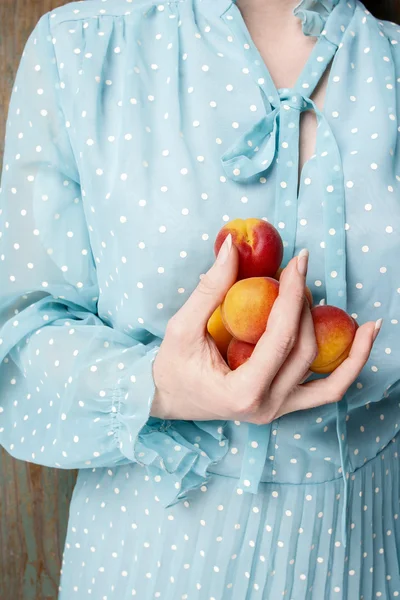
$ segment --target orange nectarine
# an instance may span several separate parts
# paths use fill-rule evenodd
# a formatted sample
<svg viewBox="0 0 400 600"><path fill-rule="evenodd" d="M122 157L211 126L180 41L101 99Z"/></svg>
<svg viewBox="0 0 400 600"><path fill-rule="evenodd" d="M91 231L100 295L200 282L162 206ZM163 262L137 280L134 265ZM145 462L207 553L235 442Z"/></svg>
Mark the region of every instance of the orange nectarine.
<svg viewBox="0 0 400 600"><path fill-rule="evenodd" d="M276 279L269 277L253 277L238 281L229 289L221 306L222 319L227 330L236 338L242 341L252 344L256 344L266 328L267 322L273 305L279 293L279 284Z"/></svg>
<svg viewBox="0 0 400 600"><path fill-rule="evenodd" d="M318 354L309 369L315 373L331 373L348 357L358 325L354 319L343 310L337 307L329 305L318 305L311 310L318 349Z"/></svg>
<svg viewBox="0 0 400 600"><path fill-rule="evenodd" d="M221 312L221 308L222 307L218 306L209 319L207 325L207 329L210 334L213 338L218 349L224 359L226 359L227 351L230 342L232 338L232 336L227 330L224 325L222 318Z"/></svg>

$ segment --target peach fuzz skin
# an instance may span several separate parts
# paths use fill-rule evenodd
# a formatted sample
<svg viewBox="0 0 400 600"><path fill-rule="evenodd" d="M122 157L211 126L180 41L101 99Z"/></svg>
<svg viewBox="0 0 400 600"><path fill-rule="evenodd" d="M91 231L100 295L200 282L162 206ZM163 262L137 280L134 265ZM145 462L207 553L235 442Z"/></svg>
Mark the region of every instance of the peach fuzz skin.
<svg viewBox="0 0 400 600"><path fill-rule="evenodd" d="M207 325L207 329L208 333L212 336L217 347L223 358L226 360L228 347L232 339L232 335L228 332L224 325L222 318L221 312L221 308L219 305L209 319Z"/></svg>
<svg viewBox="0 0 400 600"><path fill-rule="evenodd" d="M265 331L268 319L273 305L279 293L279 282L275 279L271 277L253 277L237 281L231 288L226 295L221 307L222 320L227 330L237 339L255 345Z"/></svg>
<svg viewBox="0 0 400 600"><path fill-rule="evenodd" d="M229 344L227 352L227 361L229 366L231 370L235 370L249 359L254 349L255 345L232 338Z"/></svg>
<svg viewBox="0 0 400 600"><path fill-rule="evenodd" d="M333 372L349 355L358 325L354 319L344 311L338 307L327 305L318 305L311 310L318 349L318 354L309 369L314 373L325 374Z"/></svg>
<svg viewBox="0 0 400 600"><path fill-rule="evenodd" d="M229 222L221 228L216 237L214 245L214 250L216 257L223 242L230 232L232 235L232 242L237 247L239 254L239 264L237 280L253 277L266 276L273 277L280 265L283 257L283 244L279 233L275 227L262 219L254 218L247 219L235 219Z"/></svg>

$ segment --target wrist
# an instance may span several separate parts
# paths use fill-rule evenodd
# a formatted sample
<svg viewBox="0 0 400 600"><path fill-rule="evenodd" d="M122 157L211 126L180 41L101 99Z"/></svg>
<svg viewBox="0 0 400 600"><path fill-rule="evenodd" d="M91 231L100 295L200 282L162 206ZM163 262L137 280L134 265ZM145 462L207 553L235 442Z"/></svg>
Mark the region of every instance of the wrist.
<svg viewBox="0 0 400 600"><path fill-rule="evenodd" d="M166 408L165 403L159 389L156 386L154 393L150 412L150 416L164 420L169 419L168 412Z"/></svg>

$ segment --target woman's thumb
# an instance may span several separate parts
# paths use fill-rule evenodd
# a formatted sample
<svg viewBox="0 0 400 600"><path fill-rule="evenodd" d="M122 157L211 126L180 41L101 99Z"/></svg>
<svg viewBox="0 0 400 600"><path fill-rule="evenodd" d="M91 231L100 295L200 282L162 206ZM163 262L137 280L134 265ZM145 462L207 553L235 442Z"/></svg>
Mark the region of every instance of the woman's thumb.
<svg viewBox="0 0 400 600"><path fill-rule="evenodd" d="M188 323L187 332L196 335L204 335L208 320L216 308L220 305L229 289L236 281L238 269L238 260L239 258L237 249L232 242L232 236L230 233L226 238L220 249L216 260L210 269L206 273L202 275L199 283L186 302L176 314L174 318L179 321L184 320Z"/></svg>

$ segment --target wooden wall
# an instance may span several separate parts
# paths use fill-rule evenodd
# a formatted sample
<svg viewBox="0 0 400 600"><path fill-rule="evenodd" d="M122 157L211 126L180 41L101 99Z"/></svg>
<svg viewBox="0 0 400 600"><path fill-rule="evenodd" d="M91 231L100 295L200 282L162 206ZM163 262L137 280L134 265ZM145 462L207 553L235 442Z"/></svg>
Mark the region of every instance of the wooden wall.
<svg viewBox="0 0 400 600"><path fill-rule="evenodd" d="M0 449L0 599L5 600L56 600L59 580L59 571L66 530L69 503L75 479L75 472L43 468L12 459L4 450ZM3 152L5 124L10 94L18 63L26 40L42 14L66 2L62 0L0 0L0 166Z"/></svg>

